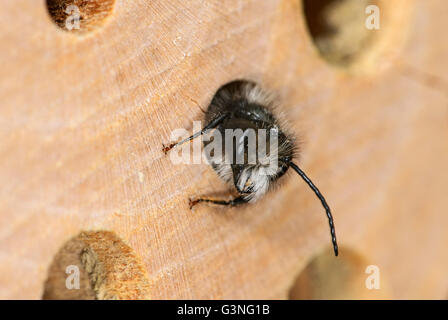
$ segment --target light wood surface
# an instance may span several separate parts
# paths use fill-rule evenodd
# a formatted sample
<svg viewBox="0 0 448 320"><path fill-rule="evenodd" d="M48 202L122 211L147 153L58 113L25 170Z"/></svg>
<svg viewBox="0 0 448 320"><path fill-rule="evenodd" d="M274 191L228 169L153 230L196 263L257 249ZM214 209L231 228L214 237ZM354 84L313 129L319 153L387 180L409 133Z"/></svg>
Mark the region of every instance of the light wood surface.
<svg viewBox="0 0 448 320"><path fill-rule="evenodd" d="M143 264L150 286L148 297L159 299L191 298L286 299L300 274L312 260L330 247L328 225L321 205L303 181L290 172L280 187L256 204L232 209L198 206L193 212L188 209L188 197L214 193L225 193L228 189L208 165L173 165L161 150L162 143L167 143L174 128L192 129L192 120L202 120L202 112L220 86L235 79L249 79L276 93L296 135L303 141L299 163L325 195L333 210L341 253L338 263L357 264L347 281L364 281L368 274L361 274L369 264L380 267L382 288L367 295L374 298L447 298L448 234L445 229L448 224L448 44L446 40L448 4L445 0L406 1L390 0L396 6L384 4L381 29L376 31L376 40L351 67L337 67L321 57L309 35L300 0L153 0L117 1L105 23L89 32L67 32L58 27L49 17L44 0L4 0L0 2L0 199L0 299L41 299L50 268L59 250L82 231L107 230L123 240ZM329 263L324 277L337 278L341 273ZM329 297L353 297L347 286ZM326 297L325 292L310 293L307 297ZM354 297L367 297L362 292Z"/></svg>

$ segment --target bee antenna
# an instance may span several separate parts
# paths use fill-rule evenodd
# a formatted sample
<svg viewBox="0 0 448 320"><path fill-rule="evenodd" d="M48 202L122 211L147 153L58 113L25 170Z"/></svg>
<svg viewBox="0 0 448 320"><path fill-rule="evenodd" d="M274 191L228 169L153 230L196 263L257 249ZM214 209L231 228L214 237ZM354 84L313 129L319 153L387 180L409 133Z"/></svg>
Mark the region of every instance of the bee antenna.
<svg viewBox="0 0 448 320"><path fill-rule="evenodd" d="M329 222L331 237L335 256L338 256L338 248L335 229L334 222L331 212L331 211L325 199L319 190L307 176L298 166L291 162L290 161L290 165L303 179L314 192L321 202L326 211L326 212Z"/></svg>

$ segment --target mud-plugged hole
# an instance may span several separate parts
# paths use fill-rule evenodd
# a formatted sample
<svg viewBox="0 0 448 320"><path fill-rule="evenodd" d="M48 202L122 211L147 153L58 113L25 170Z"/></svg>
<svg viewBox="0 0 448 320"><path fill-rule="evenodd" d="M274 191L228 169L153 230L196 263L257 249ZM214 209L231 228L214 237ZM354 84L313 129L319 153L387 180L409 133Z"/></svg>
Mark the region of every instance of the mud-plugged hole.
<svg viewBox="0 0 448 320"><path fill-rule="evenodd" d="M71 300L86 299L150 299L150 284L144 266L133 250L113 233L106 231L95 231L93 232L82 232L77 236L66 242L55 256L49 268L44 288L43 299L67 299Z"/></svg>
<svg viewBox="0 0 448 320"><path fill-rule="evenodd" d="M115 4L115 0L46 0L47 9L53 21L61 28L67 31L79 33L85 33L94 30L103 25L112 12Z"/></svg>

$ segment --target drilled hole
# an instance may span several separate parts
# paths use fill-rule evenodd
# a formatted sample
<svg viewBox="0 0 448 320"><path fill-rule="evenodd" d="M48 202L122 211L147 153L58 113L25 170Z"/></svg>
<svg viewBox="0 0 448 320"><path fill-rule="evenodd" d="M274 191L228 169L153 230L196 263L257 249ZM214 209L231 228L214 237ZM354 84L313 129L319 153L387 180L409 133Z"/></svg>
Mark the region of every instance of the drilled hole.
<svg viewBox="0 0 448 320"><path fill-rule="evenodd" d="M372 40L373 32L365 27L365 22L366 18L365 11L366 7L372 2L368 0L304 0L303 3L305 15L308 25L309 31L317 47L321 53L329 62L342 65L347 65L353 62L357 55L361 53L363 49L367 47Z"/></svg>
<svg viewBox="0 0 448 320"><path fill-rule="evenodd" d="M389 291L378 266L370 264L364 258L352 251L346 248L341 248L339 257L335 257L331 249L325 251L313 258L297 278L289 293L289 298L293 300L310 299L385 299L389 297ZM375 280L378 287L374 287L371 281ZM377 274L372 273L378 270ZM372 277L378 277L373 280Z"/></svg>
<svg viewBox="0 0 448 320"><path fill-rule="evenodd" d="M108 17L113 11L115 0L46 0L47 8L50 15L54 22L61 28L67 31L79 33L85 33L96 29L104 24Z"/></svg>
<svg viewBox="0 0 448 320"><path fill-rule="evenodd" d="M392 2L383 0L302 0L304 13L309 32L318 50L323 58L332 64L342 67L366 68L370 66L374 70L383 65L387 64L387 59L391 59L391 54L396 54L401 48L404 42L409 18L413 5L412 1L397 0Z"/></svg>
<svg viewBox="0 0 448 320"><path fill-rule="evenodd" d="M114 299L150 299L150 286L146 272L140 260L135 254L132 249L113 233L105 231L97 231L95 232L83 232L66 243L55 256L48 270L48 275L44 288L43 299L67 299L71 300Z"/></svg>

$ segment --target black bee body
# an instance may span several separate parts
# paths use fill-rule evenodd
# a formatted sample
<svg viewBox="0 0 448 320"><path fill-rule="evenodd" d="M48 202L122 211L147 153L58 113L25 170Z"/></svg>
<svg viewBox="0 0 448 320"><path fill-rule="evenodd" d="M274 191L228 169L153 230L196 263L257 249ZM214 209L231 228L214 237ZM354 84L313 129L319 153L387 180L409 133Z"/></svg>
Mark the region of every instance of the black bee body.
<svg viewBox="0 0 448 320"><path fill-rule="evenodd" d="M206 155L212 168L217 172L218 176L230 185L234 186L239 196L232 200L222 200L203 198L190 200L190 207L202 202L233 206L249 202L254 202L261 198L287 171L291 167L297 172L317 195L325 209L328 216L335 255L338 255L338 250L333 220L330 209L321 193L301 169L296 165L292 161L297 152L295 141L291 134L285 133L286 123L274 115L274 99L254 83L242 81L234 81L224 86L216 93L205 114L206 126L200 131L188 138L163 148L165 153L174 147L202 135L207 135L212 132L219 133L222 138L220 150L221 156L216 157L217 149ZM227 131L233 132L240 131L240 136L226 135ZM210 139L204 142L204 149L215 140ZM250 133L252 133L253 140L250 144ZM251 150L250 145L256 145Z"/></svg>
<svg viewBox="0 0 448 320"><path fill-rule="evenodd" d="M206 122L211 123L215 119L224 118L215 128L222 135L222 150L223 158L214 161L209 158L209 163L223 180L234 185L241 197L240 202L254 202L264 195L279 178L286 173L295 150L294 142L283 133L280 124L271 112L273 100L255 84L241 81L235 81L221 88L214 97L205 115ZM245 139L238 141L228 141L237 138L227 136L225 130L235 131L239 129L243 134L252 130L254 134L256 146L253 150L256 154L254 162L250 163L250 149L247 144L249 139ZM275 134L277 141L276 153L271 155L270 148L271 134ZM275 156L279 165L268 173L266 168L270 165L271 156ZM237 158L239 152L244 161L238 163ZM265 136L261 138L260 130L264 130ZM227 158L228 153L232 155L232 159ZM258 144L264 142L264 148ZM205 147L210 142L204 141ZM229 145L232 150L228 151Z"/></svg>

